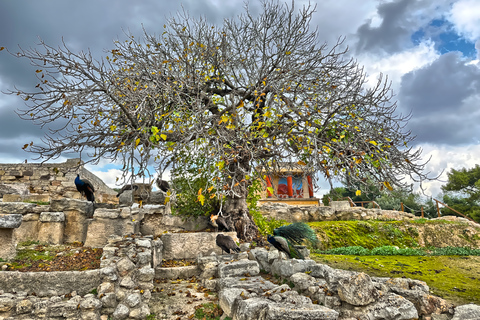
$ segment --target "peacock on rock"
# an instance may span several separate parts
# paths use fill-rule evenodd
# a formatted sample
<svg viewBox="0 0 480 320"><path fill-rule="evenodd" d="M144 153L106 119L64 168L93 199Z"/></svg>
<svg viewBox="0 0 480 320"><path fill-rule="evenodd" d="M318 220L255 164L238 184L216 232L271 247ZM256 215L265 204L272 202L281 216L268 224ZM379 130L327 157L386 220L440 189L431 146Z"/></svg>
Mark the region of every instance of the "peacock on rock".
<svg viewBox="0 0 480 320"><path fill-rule="evenodd" d="M78 173L77 176L74 181L75 185L77 189L82 195L86 197L88 201L95 202L95 198L94 194L95 190L92 184L92 183L85 179L80 179L80 177Z"/></svg>
<svg viewBox="0 0 480 320"><path fill-rule="evenodd" d="M292 246L286 238L280 236L276 236L268 235L267 240L270 243L275 247L278 251L283 252L290 258L304 259L304 258L298 250L293 246Z"/></svg>
<svg viewBox="0 0 480 320"><path fill-rule="evenodd" d="M228 236L229 235L224 235L220 233L220 234L217 235L216 239L216 243L222 250L222 256L224 251L230 254L232 250L233 251L237 253L240 252L240 249L235 242L232 237Z"/></svg>
<svg viewBox="0 0 480 320"><path fill-rule="evenodd" d="M305 223L301 222L297 222L289 225L285 225L275 229L274 228L273 235L268 235L267 240L270 243L278 250L287 254L287 256L291 258L295 258L304 259L303 255L295 247L295 245L301 245L305 242L309 242L312 246L316 246L318 242L315 232Z"/></svg>
<svg viewBox="0 0 480 320"><path fill-rule="evenodd" d="M314 230L304 222L297 222L291 224L282 226L274 229L273 234L275 236L280 236L286 239L290 242L295 245L302 245L305 241L310 243L314 247L318 244L318 240Z"/></svg>

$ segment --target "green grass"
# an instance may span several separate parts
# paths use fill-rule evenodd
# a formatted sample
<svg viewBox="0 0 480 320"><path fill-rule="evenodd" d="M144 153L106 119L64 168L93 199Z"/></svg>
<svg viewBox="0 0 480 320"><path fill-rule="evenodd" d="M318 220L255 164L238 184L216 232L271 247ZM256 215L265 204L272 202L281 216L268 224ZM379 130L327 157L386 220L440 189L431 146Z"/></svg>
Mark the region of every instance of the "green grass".
<svg viewBox="0 0 480 320"><path fill-rule="evenodd" d="M194 318L196 319L215 320L219 320L222 315L223 315L223 311L219 306L218 304L210 303L206 303L197 307L194 314ZM230 319L228 317L224 319Z"/></svg>
<svg viewBox="0 0 480 320"><path fill-rule="evenodd" d="M342 247L359 246L365 248L372 249L376 247L389 245L401 247L414 247L418 246L417 239L418 233L414 228L407 230L402 230L403 222L395 221L378 221L371 220L367 221L327 221L308 223L315 231L320 241L320 249L325 250Z"/></svg>
<svg viewBox="0 0 480 320"><path fill-rule="evenodd" d="M466 247L455 247L433 248L400 248L393 246L384 246L371 249L364 248L360 246L353 246L351 247L343 247L326 250L313 250L314 253L321 254L346 255L366 256L373 255L387 256L391 255L412 256L439 256L443 255L474 256L480 256L480 249L474 249Z"/></svg>
<svg viewBox="0 0 480 320"><path fill-rule="evenodd" d="M364 272L372 276L389 277L405 277L425 281L430 288L431 293L458 305L472 302L480 305L480 266L480 256L474 256L373 256L339 255L312 254L311 258L319 263L327 264L335 268Z"/></svg>
<svg viewBox="0 0 480 320"><path fill-rule="evenodd" d="M50 202L40 201L24 200L21 202L27 203L31 203L39 205L50 205Z"/></svg>

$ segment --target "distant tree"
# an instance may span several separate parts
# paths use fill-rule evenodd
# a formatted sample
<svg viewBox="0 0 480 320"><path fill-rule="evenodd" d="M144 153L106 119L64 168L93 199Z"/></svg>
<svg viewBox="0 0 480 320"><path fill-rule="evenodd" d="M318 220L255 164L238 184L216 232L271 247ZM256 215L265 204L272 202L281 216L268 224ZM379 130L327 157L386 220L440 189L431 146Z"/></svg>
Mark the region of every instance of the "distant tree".
<svg viewBox="0 0 480 320"><path fill-rule="evenodd" d="M447 172L448 179L447 183L440 188L446 193L443 197L443 202L452 208L466 215L479 222L480 222L480 165L474 165L476 166L470 169L463 168L459 170L452 169L448 174ZM442 215L459 215L453 211L447 208L441 208Z"/></svg>
<svg viewBox="0 0 480 320"><path fill-rule="evenodd" d="M236 18L228 19L220 26L210 24L203 18L193 18L182 12L168 21L160 35L145 34L143 41L128 35L127 41L116 41L106 57L99 60L94 59L89 51L75 54L65 46L53 47L41 42L38 49L22 49L14 55L26 58L35 66L39 82L32 92L12 90L26 101L26 109L19 111L20 117L51 128L42 145L25 145L25 149L36 153L45 160L57 157L66 151L88 153L87 162L97 163L102 158L123 162L125 174L135 168L133 173L143 176L153 161L160 172L173 163L178 166L191 164L191 158L182 158L185 154L206 159L205 168L214 168L205 188L196 192L200 203L213 194L226 201L220 210L234 222L239 238L250 240L258 236L258 229L249 214L246 199L250 180L269 172L273 174L283 169L300 167L307 173L321 172L332 185L332 179L340 179L350 186L362 184L368 175L380 186L387 188L406 186L405 175L417 181L425 179L420 150L413 150L410 144L415 138L404 128L410 116L397 114L389 82L381 76L376 83L366 88L366 76L362 67L347 57L341 40L329 47L318 39L319 31L309 29L315 7L308 5L300 10L275 1L262 1L262 13L255 17L248 9Z"/></svg>

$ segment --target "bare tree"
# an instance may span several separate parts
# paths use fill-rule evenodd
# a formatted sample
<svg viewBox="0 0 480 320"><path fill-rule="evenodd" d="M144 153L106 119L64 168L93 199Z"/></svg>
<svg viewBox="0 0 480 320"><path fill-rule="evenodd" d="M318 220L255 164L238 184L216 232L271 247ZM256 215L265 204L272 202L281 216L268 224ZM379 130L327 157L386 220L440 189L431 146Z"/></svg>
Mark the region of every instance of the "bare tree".
<svg viewBox="0 0 480 320"><path fill-rule="evenodd" d="M336 178L353 185L363 181L368 176L387 188L407 185L406 176L422 181L424 164L420 164L420 150L412 150L408 144L414 139L405 127L409 117L397 114L388 80L380 78L372 87L366 87L365 73L355 60L348 59L341 39L331 47L319 41L317 30L310 30L310 24L315 8L309 5L298 10L274 1L264 1L262 13L255 17L248 9L236 18L225 20L222 26L211 25L203 18L192 18L183 11L168 21L160 35L145 34L144 39L137 40L131 35L125 42L115 41L115 47L101 60L95 60L89 52L73 53L65 45L56 49L42 42L39 49L21 50L17 55L28 58L37 68L39 83L34 92L18 92L26 101L27 108L19 113L21 117L42 125L59 125L44 137L44 144L26 147L46 160L67 151L78 152L92 150L89 162L104 158L123 160L125 172L133 166L141 173L145 171L148 163L154 160L162 171L168 164L185 165L194 157L204 157L213 170L210 185L197 193L200 202L208 196L227 197L223 209L242 239L254 239L259 233L248 212L246 200L249 181L265 172L276 172L286 165L300 166L307 172L322 172L329 181Z"/></svg>

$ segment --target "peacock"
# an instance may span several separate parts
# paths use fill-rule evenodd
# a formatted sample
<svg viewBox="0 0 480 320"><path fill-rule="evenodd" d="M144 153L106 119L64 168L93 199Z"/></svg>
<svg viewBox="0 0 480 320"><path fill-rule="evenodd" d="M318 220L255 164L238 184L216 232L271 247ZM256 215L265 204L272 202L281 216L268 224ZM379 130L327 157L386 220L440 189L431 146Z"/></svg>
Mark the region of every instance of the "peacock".
<svg viewBox="0 0 480 320"><path fill-rule="evenodd" d="M80 179L80 177L78 173L77 176L74 181L75 185L77 189L82 195L86 197L88 201L95 202L95 198L94 194L95 190L92 184L88 180L84 179Z"/></svg>
<svg viewBox="0 0 480 320"><path fill-rule="evenodd" d="M268 235L267 240L270 243L275 247L278 251L283 252L290 258L304 259L304 258L298 250L293 246L292 246L286 238L280 236L276 236Z"/></svg>
<svg viewBox="0 0 480 320"><path fill-rule="evenodd" d="M228 236L229 235L218 234L216 238L216 243L222 250L222 256L224 251L228 253L232 251L236 252L236 253L240 252L240 249L235 242L232 237Z"/></svg>
<svg viewBox="0 0 480 320"><path fill-rule="evenodd" d="M315 247L318 244L318 240L314 230L309 227L306 223L302 222L297 222L291 224L282 226L277 228L273 230L273 235L282 237L286 239L291 243L295 245L303 245L305 240Z"/></svg>

